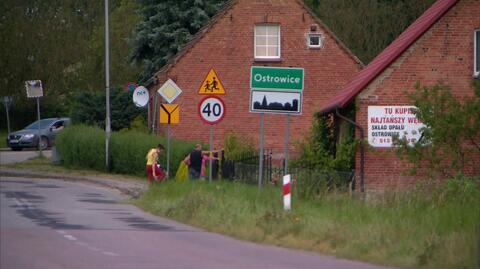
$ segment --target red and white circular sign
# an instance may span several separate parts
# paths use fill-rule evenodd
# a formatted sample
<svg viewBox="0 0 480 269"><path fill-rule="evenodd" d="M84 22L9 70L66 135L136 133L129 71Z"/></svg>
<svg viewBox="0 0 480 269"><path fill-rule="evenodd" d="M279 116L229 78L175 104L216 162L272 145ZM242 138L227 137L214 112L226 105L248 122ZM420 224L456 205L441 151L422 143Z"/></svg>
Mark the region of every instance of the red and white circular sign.
<svg viewBox="0 0 480 269"><path fill-rule="evenodd" d="M201 100L198 106L198 111L201 119L208 124L214 125L222 120L225 115L226 108L224 102L220 98L212 96L208 96Z"/></svg>

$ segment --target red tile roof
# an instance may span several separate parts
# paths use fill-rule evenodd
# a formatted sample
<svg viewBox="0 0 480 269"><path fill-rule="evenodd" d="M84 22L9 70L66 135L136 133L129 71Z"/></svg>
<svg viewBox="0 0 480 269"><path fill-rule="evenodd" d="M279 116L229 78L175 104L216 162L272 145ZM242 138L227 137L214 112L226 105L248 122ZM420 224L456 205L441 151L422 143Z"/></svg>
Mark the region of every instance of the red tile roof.
<svg viewBox="0 0 480 269"><path fill-rule="evenodd" d="M379 75L419 38L431 27L452 7L459 1L457 0L438 0L414 22L395 40L369 64L354 77L337 95L332 98L321 108L320 113L327 113L338 108L343 108L349 103L374 79Z"/></svg>

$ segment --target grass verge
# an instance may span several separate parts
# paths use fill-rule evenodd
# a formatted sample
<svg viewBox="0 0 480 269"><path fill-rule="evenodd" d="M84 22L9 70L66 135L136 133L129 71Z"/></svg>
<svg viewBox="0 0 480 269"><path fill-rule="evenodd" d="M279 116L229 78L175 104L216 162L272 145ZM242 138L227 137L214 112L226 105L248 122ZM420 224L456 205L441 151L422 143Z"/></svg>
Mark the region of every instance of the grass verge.
<svg viewBox="0 0 480 269"><path fill-rule="evenodd" d="M211 184L207 182L181 182L171 181L153 186L139 199L131 202L147 211L223 234L250 241L306 250L352 259L388 265L412 268L475 268L475 264L479 265L480 237L480 185L478 180L461 178L449 180L440 185L420 186L411 192L389 193L370 201L366 201L343 194L325 195L315 200L299 200L294 197L292 212L283 212L282 207L282 196L281 189L271 186L266 186L260 191L254 186L228 181L217 181ZM68 168L54 165L46 158L35 158L25 162L5 166L14 168L85 175L99 175L116 179L129 178L144 180L144 178L99 173L94 171Z"/></svg>
<svg viewBox="0 0 480 269"><path fill-rule="evenodd" d="M57 173L77 175L86 176L100 176L103 178L122 179L126 179L141 180L146 181L146 177L135 176L119 174L103 173L98 171L90 170L78 167L65 167L60 165L56 165L51 162L51 160L45 157L36 157L22 162L3 165L3 167L19 169L31 170L50 173Z"/></svg>
<svg viewBox="0 0 480 269"><path fill-rule="evenodd" d="M283 212L281 203L282 199L281 189L269 186L259 191L256 187L238 183L220 181L210 184L203 182L167 182L153 187L134 203L145 210L213 231L226 234L237 238L291 248L296 248L381 264L414 268L472 268L477 258L478 228L480 221L480 197L477 184L474 188L455 183L459 188L444 185L436 192L431 189L405 193L394 193L388 194L377 200L367 202L344 194L329 195L314 201L303 201L293 200L293 208L291 212Z"/></svg>
<svg viewBox="0 0 480 269"><path fill-rule="evenodd" d="M0 130L0 148L7 148L6 141L6 140L8 133L6 130Z"/></svg>

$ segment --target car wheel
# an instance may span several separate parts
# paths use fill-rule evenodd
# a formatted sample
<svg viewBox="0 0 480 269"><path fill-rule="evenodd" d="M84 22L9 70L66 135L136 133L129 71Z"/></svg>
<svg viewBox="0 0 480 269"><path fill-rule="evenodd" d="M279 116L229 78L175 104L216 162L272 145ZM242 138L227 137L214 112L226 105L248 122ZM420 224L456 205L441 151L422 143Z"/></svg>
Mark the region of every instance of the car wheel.
<svg viewBox="0 0 480 269"><path fill-rule="evenodd" d="M11 147L12 151L20 151L23 149L20 147L12 147L12 149Z"/></svg>
<svg viewBox="0 0 480 269"><path fill-rule="evenodd" d="M40 140L40 147L43 151L44 150L48 148L48 138L43 136L42 136Z"/></svg>

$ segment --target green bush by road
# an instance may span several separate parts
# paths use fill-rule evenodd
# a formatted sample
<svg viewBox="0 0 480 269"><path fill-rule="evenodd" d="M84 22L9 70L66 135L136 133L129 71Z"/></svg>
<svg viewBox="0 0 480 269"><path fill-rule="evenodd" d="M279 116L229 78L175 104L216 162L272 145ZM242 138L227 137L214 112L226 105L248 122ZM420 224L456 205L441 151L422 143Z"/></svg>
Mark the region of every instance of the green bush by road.
<svg viewBox="0 0 480 269"><path fill-rule="evenodd" d="M6 139L8 134L8 132L4 130L0 130L0 148L5 148L7 147L6 143Z"/></svg>
<svg viewBox="0 0 480 269"><path fill-rule="evenodd" d="M56 138L56 145L61 157L62 164L66 166L86 168L101 171L105 171L105 132L101 129L96 127L81 125L75 125L67 128ZM115 173L127 174L141 176L145 175L145 167L146 161L145 157L149 149L153 148L160 143L167 147L167 138L131 131L124 132L113 132L110 145L111 159L111 171ZM195 142L182 141L171 139L171 170L174 176L180 162L193 148ZM166 151L160 157L160 162L163 167L166 167Z"/></svg>
<svg viewBox="0 0 480 269"><path fill-rule="evenodd" d="M382 264L412 268L473 268L478 255L480 212L480 201L479 180L459 178L448 181L438 186L424 186L407 193L390 193L373 200L367 201L343 194L330 194L314 200L299 200L293 197L293 210L286 214L282 209L282 193L280 188L267 186L260 191L254 186L223 181L210 184L206 182L166 182L153 187L139 199L135 203L147 211L242 239L287 247L304 249L351 259L357 259Z"/></svg>

